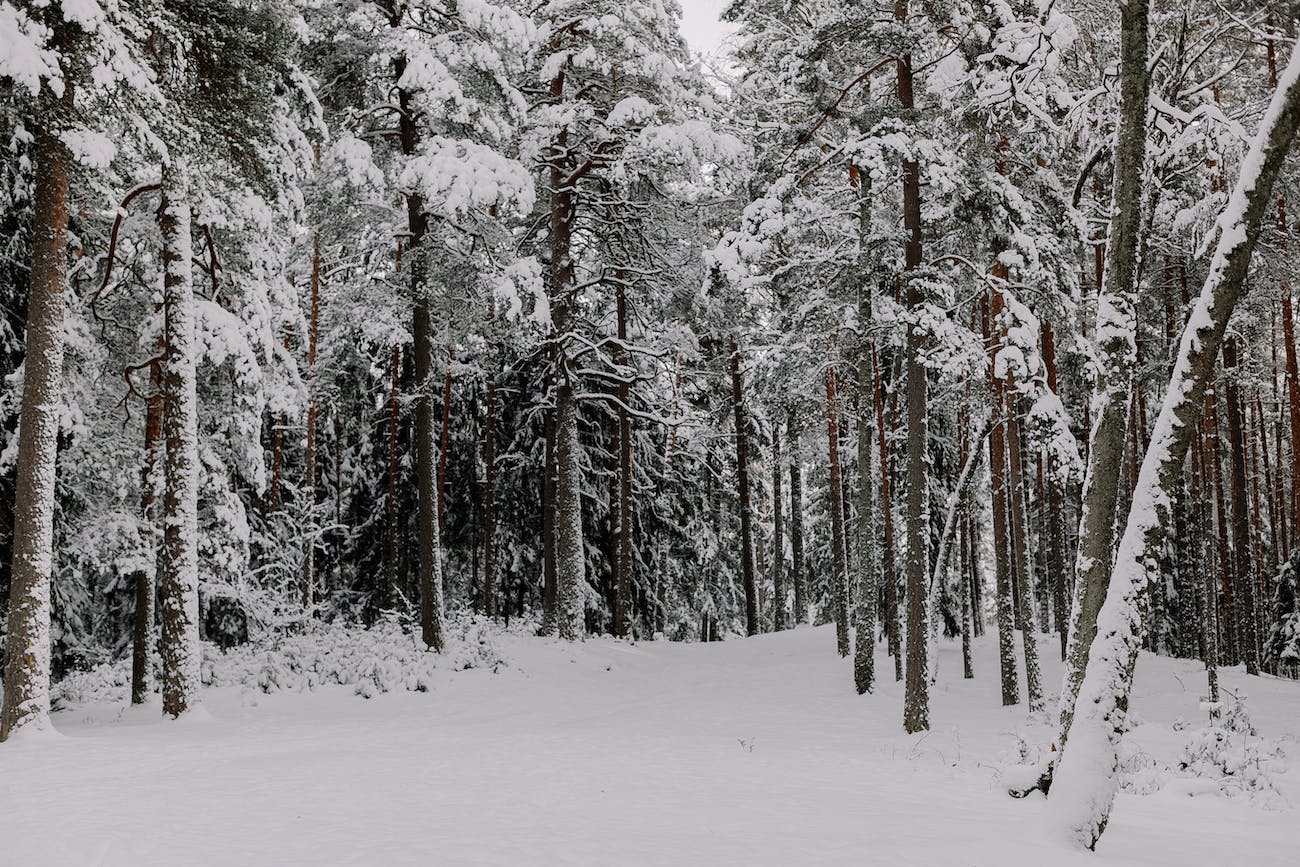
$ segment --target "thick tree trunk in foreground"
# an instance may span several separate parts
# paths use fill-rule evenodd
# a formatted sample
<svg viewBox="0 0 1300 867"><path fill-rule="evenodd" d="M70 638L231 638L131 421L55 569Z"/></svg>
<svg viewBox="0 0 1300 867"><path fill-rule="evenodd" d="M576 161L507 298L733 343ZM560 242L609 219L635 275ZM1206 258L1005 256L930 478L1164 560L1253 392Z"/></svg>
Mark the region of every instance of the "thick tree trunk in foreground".
<svg viewBox="0 0 1300 867"><path fill-rule="evenodd" d="M1148 0L1128 0L1120 3L1121 47L1120 70L1121 107L1115 146L1111 220L1104 288L1098 295L1097 324L1099 375L1092 403L1099 411L1093 420L1083 494L1076 571L1076 587L1072 606L1068 656L1058 710L1062 743L1068 736L1078 689L1088 665L1090 647L1097 630L1096 623L1110 583L1119 477L1125 445L1134 342L1133 301L1142 200L1141 182L1145 148L1150 79L1147 66L1148 46Z"/></svg>
<svg viewBox="0 0 1300 867"><path fill-rule="evenodd" d="M1155 576L1170 519L1171 494L1180 481L1187 452L1198 425L1205 386L1215 364L1227 323L1241 295L1272 188L1300 125L1300 51L1295 50L1243 163L1241 175L1218 222L1220 234L1205 284L1181 339L1178 360L1145 456L1133 502L1116 557L1111 590L1100 614L1088 669L1080 687L1073 727L1056 771L1050 803L1057 823L1076 841L1092 849L1107 825L1117 788L1118 746L1127 721L1122 710L1132 681L1128 677L1140 646L1144 624L1144 599Z"/></svg>
<svg viewBox="0 0 1300 867"><path fill-rule="evenodd" d="M6 639L3 706L0 710L0 742L21 728L44 729L48 723L51 656L50 631L56 465L64 351L63 341L64 297L67 281L67 237L70 155L57 130L72 107L73 84L65 79L63 99L42 98L45 125L37 132L33 153L36 165L31 269L26 328L22 407L19 425L13 533L13 555Z"/></svg>
<svg viewBox="0 0 1300 867"><path fill-rule="evenodd" d="M165 169L158 220L162 242L165 359L163 374L163 420L165 488L163 502L163 566L160 583L162 691L164 713L175 718L199 703L201 650L198 629L198 482L195 306L192 283L190 211L184 168L172 165Z"/></svg>
<svg viewBox="0 0 1300 867"><path fill-rule="evenodd" d="M567 129L560 129L553 144L549 174L550 188L550 284L552 319L555 334L552 352L552 373L555 392L553 439L554 472L553 495L548 501L552 521L554 576L554 620L559 636L567 640L579 639L585 631L584 614L585 559L583 545L581 498L581 448L578 432L578 409L575 388L577 369L567 350L567 333L572 324L575 269L572 253L573 225L577 202L574 182L567 176L572 162ZM564 99L566 71L562 67L550 82L550 97L557 103Z"/></svg>

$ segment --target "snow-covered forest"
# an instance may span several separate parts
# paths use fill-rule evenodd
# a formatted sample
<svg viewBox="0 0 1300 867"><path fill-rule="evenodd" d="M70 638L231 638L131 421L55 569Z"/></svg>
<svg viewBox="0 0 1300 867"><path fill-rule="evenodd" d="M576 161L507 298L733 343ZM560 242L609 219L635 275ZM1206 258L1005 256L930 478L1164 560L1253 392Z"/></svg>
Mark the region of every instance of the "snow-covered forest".
<svg viewBox="0 0 1300 867"><path fill-rule="evenodd" d="M1300 3L1263 0L727 0L717 4L730 37L704 51L686 41L682 0L0 0L0 631L0 863L868 863L1281 864L1294 857L1300 762L1300 380L1294 307L1300 207ZM198 816L251 830L242 840L175 830ZM429 829L386 780L442 811ZM334 826L360 816L392 831L355 839Z"/></svg>

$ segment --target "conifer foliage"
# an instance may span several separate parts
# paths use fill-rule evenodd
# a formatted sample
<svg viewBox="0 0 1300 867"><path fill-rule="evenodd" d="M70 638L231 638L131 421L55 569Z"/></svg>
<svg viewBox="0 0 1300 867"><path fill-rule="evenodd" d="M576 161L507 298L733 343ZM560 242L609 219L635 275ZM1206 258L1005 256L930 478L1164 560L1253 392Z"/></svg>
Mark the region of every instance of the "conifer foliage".
<svg viewBox="0 0 1300 867"><path fill-rule="evenodd" d="M429 653L443 653L467 613L554 637L713 642L827 623L863 703L880 701L880 681L900 680L906 733L948 724L929 702L944 642L960 643L965 678L998 678L1001 703L1051 717L1057 733L1038 781L1064 834L1091 848L1107 826L1139 650L1197 660L1217 707L1219 666L1300 677L1300 394L1293 293L1294 138L1300 122L1296 10L1287 3L1019 3L730 0L722 14L735 31L722 60L706 64L687 47L679 0L0 0L0 608L4 645L0 740L48 727L51 682L101 663L132 659L132 699L177 718L202 703L205 652L356 630L409 631ZM991 628L998 671L979 670L971 647ZM1047 654L1065 660L1060 688L1041 676Z"/></svg>

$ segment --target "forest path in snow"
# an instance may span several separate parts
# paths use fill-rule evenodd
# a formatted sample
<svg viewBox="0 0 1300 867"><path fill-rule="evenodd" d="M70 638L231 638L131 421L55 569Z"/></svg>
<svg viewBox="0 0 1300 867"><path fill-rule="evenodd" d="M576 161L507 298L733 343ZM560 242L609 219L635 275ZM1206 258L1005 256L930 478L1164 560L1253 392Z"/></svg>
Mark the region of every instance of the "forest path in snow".
<svg viewBox="0 0 1300 867"><path fill-rule="evenodd" d="M929 735L903 735L901 693L888 658L877 655L879 685L875 695L854 695L850 663L835 656L833 628L822 627L705 645L594 639L576 646L513 634L495 638L509 665L498 671L443 672L429 693L388 693L366 701L344 686L266 695L252 689L209 689L199 718L161 722L158 707L85 706L54 715L59 735L0 745L0 863L55 865L660 865L1085 865L1282 865L1294 858L1300 769L1284 774L1285 757L1269 764L1279 791L1270 802L1211 794L1173 779L1149 795L1122 794L1096 855L1075 851L1050 836L1041 796L1015 802L1006 795L1001 772L1018 762L1022 740L1032 751L1051 741L1046 716L1001 706L992 635L977 644L975 681L963 681L958 646L942 643ZM1195 662L1143 656L1133 708L1144 723L1131 736L1138 762L1167 767L1191 733L1172 729L1175 718L1202 727L1203 673ZM1227 671L1224 686L1242 691L1261 738L1277 740L1293 761L1300 753L1300 684ZM1059 677L1055 638L1041 638L1045 684L1054 693Z"/></svg>

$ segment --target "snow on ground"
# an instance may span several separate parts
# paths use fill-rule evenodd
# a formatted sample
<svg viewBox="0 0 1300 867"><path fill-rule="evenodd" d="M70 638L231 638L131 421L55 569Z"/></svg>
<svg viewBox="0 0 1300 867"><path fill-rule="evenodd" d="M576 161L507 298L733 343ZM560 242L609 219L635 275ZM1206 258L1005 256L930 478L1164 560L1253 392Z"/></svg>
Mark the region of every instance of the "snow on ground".
<svg viewBox="0 0 1300 867"><path fill-rule="evenodd" d="M1300 757L1300 684L1226 671L1224 685L1245 695L1270 789L1265 796L1230 795L1233 785L1184 779L1173 769L1181 748L1206 719L1198 704L1205 677L1194 662L1143 657L1132 708L1140 721L1125 752L1133 792L1122 793L1096 855L1070 849L1050 835L1040 795L1018 802L1007 797L1000 774L1051 738L1045 715L1030 721L1024 708L1001 708L993 637L978 643L976 680L962 681L958 648L943 645L928 735L902 734L901 693L888 658L877 657L883 683L875 696L854 695L850 663L835 656L833 629L806 629L708 645L591 640L577 647L511 633L492 636L507 665L432 673L428 692L393 691L364 699L353 686L324 685L311 691L262 693L256 686L207 689L205 715L177 723L160 721L157 706L131 709L112 702L77 706L53 717L61 737L39 737L0 746L0 863L56 865L686 865L1136 865L1279 865L1296 863L1300 771L1282 772ZM1054 639L1042 638L1046 684L1060 681Z"/></svg>

